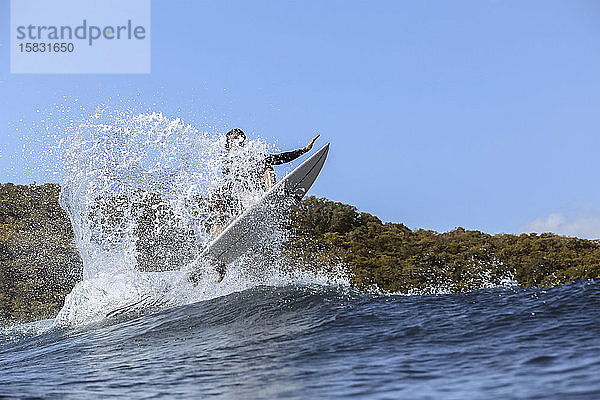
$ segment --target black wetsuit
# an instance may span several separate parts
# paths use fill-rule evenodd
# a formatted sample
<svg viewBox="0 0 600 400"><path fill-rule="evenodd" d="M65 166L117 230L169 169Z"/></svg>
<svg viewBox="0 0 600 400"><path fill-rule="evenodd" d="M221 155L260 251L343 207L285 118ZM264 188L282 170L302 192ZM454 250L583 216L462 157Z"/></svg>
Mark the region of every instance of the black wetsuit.
<svg viewBox="0 0 600 400"><path fill-rule="evenodd" d="M308 150L304 148L282 153L276 154L271 154L266 157L264 161L265 167L268 167L274 165L279 165L290 162L296 159L307 152Z"/></svg>

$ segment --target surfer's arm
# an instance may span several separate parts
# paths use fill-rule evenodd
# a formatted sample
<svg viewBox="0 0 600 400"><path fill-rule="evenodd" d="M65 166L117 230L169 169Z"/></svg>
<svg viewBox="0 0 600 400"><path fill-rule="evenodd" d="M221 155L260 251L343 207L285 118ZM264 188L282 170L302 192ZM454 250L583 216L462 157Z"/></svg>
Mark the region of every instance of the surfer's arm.
<svg viewBox="0 0 600 400"><path fill-rule="evenodd" d="M296 159L308 151L307 149L303 148L292 151L276 154L271 154L266 157L266 164L271 165L278 165L290 162Z"/></svg>
<svg viewBox="0 0 600 400"><path fill-rule="evenodd" d="M278 165L290 162L296 159L312 149L314 143L320 135L317 135L303 148L288 152L277 154L272 154L267 156L266 161L267 165Z"/></svg>

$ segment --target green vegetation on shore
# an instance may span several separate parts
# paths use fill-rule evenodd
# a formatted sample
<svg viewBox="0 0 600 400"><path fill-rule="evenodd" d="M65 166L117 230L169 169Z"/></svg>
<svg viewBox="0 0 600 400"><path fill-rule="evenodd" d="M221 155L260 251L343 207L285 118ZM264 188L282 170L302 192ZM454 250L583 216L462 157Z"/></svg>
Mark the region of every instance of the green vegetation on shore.
<svg viewBox="0 0 600 400"><path fill-rule="evenodd" d="M294 213L290 222L291 237L283 253L297 264L310 269L329 268L334 264L345 265L354 286L367 290L374 288L388 292L427 293L439 290L461 292L499 284L510 278L523 286L543 286L565 283L576 278L587 279L600 277L600 242L551 234L492 235L460 228L444 233L420 229L413 231L402 224L381 222L378 218L367 213L360 213L352 206L309 196ZM51 317L59 311L67 294L82 276L82 262L73 244L73 232L69 219L58 203L59 185L26 185L0 184L0 322L5 323ZM139 243L138 250L141 264L150 264L143 269L155 270L148 260L160 264L157 247ZM144 238L144 231L137 235Z"/></svg>
<svg viewBox="0 0 600 400"><path fill-rule="evenodd" d="M576 278L589 279L600 277L600 241L560 236L551 233L514 235L510 234L492 235L460 228L444 233L421 229L413 231L402 224L394 223L383 223L376 217L367 213L359 213L353 206L310 197L305 199L292 218L293 239L291 245L294 256L306 260L307 265L320 265L309 260L314 257L341 259L348 266L353 284L358 288L367 289L374 286L383 291L406 293L410 292L427 293L441 289L454 292L466 291L499 284L507 280L513 280L522 286L547 286L566 283Z"/></svg>

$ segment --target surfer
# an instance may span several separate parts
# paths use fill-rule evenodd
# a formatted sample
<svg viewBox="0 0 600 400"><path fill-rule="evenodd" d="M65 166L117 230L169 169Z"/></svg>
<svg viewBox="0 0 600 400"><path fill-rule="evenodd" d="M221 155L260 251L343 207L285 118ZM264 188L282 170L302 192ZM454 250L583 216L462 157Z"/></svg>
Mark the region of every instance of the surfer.
<svg viewBox="0 0 600 400"><path fill-rule="evenodd" d="M234 176L236 168L231 164L237 161L227 156L223 164L222 172L226 182L217 192L214 197L212 203L213 209L219 214L216 223L212 224L210 231L213 237L218 236L222 231L228 222L238 215L242 213L244 209L240 199L235 194L232 185L241 178L247 180L241 185L250 191L258 182L262 191L267 192L273 187L276 181L276 176L273 166L288 163L295 160L312 149L313 145L320 135L317 135L309 141L307 145L302 148L291 151L275 154L268 154L262 159L257 161L256 168L253 168L255 176L250 176L242 177ZM226 137L225 150L227 155L237 148L244 147L247 139L245 133L239 128L234 128L227 132ZM245 160L236 160L240 162Z"/></svg>
<svg viewBox="0 0 600 400"><path fill-rule="evenodd" d="M212 208L216 213L215 219L210 226L210 232L214 239L222 232L229 222L244 211L244 207L235 186L241 183L242 189L250 191L258 186L266 193L275 185L276 177L273 166L291 162L311 150L319 135L311 139L305 147L296 150L275 154L269 154L259 160L254 160L255 165L250 168L251 174L243 173L249 171L240 171L235 164L253 160L235 159L239 154L228 157L236 149L244 148L246 141L246 136L242 129L235 128L227 132L225 146L226 156L223 163L222 172L226 183L214 192L210 203ZM226 267L224 263L217 263L215 268L219 275L218 283L225 277ZM199 278L193 275L189 279L194 283ZM236 176L241 172L241 176Z"/></svg>
<svg viewBox="0 0 600 400"><path fill-rule="evenodd" d="M270 154L265 157L262 163L261 179L264 191L269 191L275 182L275 175L273 167L275 165L279 165L291 162L311 150L315 142L319 138L320 134L311 139L305 147L296 150L275 154ZM228 152L237 146L238 147L244 147L246 140L246 134L239 128L234 128L227 132L226 139L225 150ZM229 172L227 167L224 167L224 174L228 174Z"/></svg>
<svg viewBox="0 0 600 400"><path fill-rule="evenodd" d="M286 177L282 183L287 184L290 179L292 192L280 197L283 193L271 191L275 181L273 165L280 165L294 160L311 150L319 135L311 139L305 147L292 151L276 154L261 154L257 157L256 151L249 151L253 148L243 148L246 144L246 135L241 129L236 128L227 132L222 170L225 183L209 193L208 203L213 212L208 228L213 239L204 250L202 254L218 273L218 283L224 279L226 272L226 264L239 257L244 251L244 246L250 248L260 241L253 232L256 228L256 212L252 218L240 218L231 223L232 230L224 231L225 227L249 206L249 210L263 202L271 202L275 205L281 205L285 202L289 206L298 203L316 178L324 163L329 147L325 146ZM241 198L245 191L250 191L250 198L257 189L260 196L257 203L243 205ZM204 269L200 269L190 274L189 279L192 284L197 284ZM262 191L267 193L260 195Z"/></svg>

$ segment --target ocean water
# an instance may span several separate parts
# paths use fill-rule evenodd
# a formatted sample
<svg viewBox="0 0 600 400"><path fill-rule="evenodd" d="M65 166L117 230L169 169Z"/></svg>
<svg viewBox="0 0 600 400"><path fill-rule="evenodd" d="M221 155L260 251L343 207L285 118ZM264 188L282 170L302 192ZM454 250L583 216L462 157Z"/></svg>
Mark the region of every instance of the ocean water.
<svg viewBox="0 0 600 400"><path fill-rule="evenodd" d="M417 399L600 399L600 283L596 281L579 281L550 288L499 287L466 293L431 296L370 295L356 292L345 286L302 285L261 286L195 303L177 306L139 316L110 319L80 328L58 328L49 320L4 329L0 335L0 398L146 398L303 399L314 398Z"/></svg>

